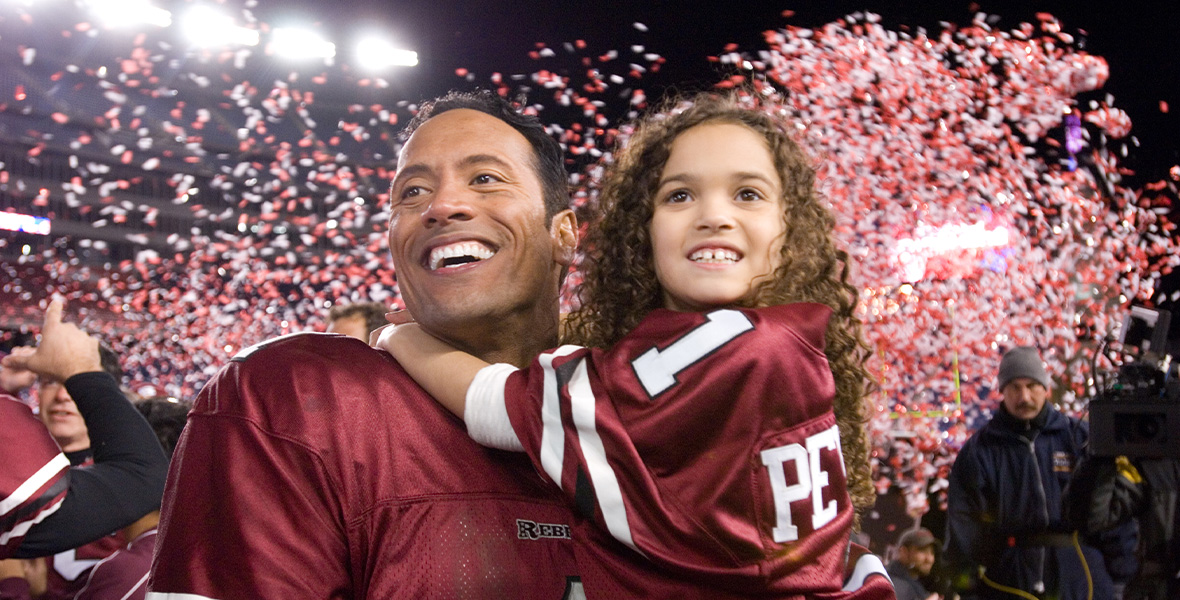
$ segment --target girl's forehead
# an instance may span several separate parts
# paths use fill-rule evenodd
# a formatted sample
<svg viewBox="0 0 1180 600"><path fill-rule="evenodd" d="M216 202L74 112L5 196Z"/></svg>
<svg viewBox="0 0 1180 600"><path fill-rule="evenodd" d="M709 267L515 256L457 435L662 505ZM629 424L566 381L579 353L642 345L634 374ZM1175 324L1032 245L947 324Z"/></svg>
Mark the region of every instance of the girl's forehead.
<svg viewBox="0 0 1180 600"><path fill-rule="evenodd" d="M745 124L728 121L710 121L687 128L672 140L662 171L675 170L679 168L719 168L730 167L742 170L765 171L778 176L774 155L764 133Z"/></svg>

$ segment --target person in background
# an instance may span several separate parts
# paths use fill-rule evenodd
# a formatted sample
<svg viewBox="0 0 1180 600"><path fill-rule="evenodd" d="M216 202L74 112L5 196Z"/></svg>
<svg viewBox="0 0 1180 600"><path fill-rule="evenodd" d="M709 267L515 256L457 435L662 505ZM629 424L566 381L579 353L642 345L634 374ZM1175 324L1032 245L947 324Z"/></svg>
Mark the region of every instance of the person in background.
<svg viewBox="0 0 1180 600"><path fill-rule="evenodd" d="M1089 437L1087 424L1057 411L1048 400L1051 382L1036 348L1019 346L1004 353L998 371L997 386L1003 399L991 420L971 436L960 451L949 475L946 556L954 588L966 598L998 599L1023 598L1050 598L1066 600L1113 598L1116 584L1105 564L1118 564L1120 556L1133 554L1133 540L1102 540L1099 544L1109 554L1104 562L1103 553L1064 521L1063 514L1064 490Z"/></svg>
<svg viewBox="0 0 1180 600"><path fill-rule="evenodd" d="M368 343L370 333L386 324L385 315L388 309L385 305L375 302L366 302L351 304L334 304L329 311L327 332L345 335L356 338Z"/></svg>
<svg viewBox="0 0 1180 600"><path fill-rule="evenodd" d="M84 419L95 448L92 466L73 467L44 426L26 407L9 397L0 397L0 450L4 457L0 464L0 559L13 556L24 558L44 556L82 545L128 525L158 505L168 464L151 429L120 391L117 381L103 370L98 342L77 327L61 321L62 303L55 299L47 309L40 343L32 353L15 353L4 358L4 366L17 374L30 370L46 381L59 381L77 401L77 410ZM13 588L27 591L26 571L43 572L43 560L31 564L9 559L0 561L0 593L14 593Z"/></svg>
<svg viewBox="0 0 1180 600"><path fill-rule="evenodd" d="M86 581L74 600L144 600L160 515L156 509L120 532L127 545L101 561L91 569ZM190 404L169 398L152 398L136 401L135 406L152 427L166 456L170 459L187 420Z"/></svg>
<svg viewBox="0 0 1180 600"><path fill-rule="evenodd" d="M905 533L900 537L896 558L887 565L887 571L893 583L896 592L897 600L938 600L939 594L928 592L920 579L929 576L935 560L935 548L938 542L928 529L918 528Z"/></svg>
<svg viewBox="0 0 1180 600"><path fill-rule="evenodd" d="M43 376L38 379L38 399L40 406L40 418L73 467L87 467L95 463L88 426L64 381L52 376ZM66 600L75 596L84 582L89 569L124 545L124 541L116 529L113 533L78 547L59 552L45 558L47 579L41 600ZM100 368L115 382L121 381L123 373L116 356L112 350L99 342ZM39 582L31 582L36 588Z"/></svg>
<svg viewBox="0 0 1180 600"><path fill-rule="evenodd" d="M1132 524L1138 525L1139 535L1137 554L1138 563L1122 594L1122 600L1172 600L1180 598L1180 459L1164 457L1107 457L1087 456L1077 468L1067 490L1067 514L1072 525L1095 536Z"/></svg>

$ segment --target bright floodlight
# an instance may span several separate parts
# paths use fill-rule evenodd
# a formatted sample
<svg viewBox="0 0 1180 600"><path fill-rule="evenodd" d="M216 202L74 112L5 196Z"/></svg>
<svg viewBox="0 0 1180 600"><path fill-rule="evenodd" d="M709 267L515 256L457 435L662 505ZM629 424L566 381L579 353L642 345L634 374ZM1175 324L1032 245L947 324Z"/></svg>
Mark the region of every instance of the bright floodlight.
<svg viewBox="0 0 1180 600"><path fill-rule="evenodd" d="M180 25L187 38L195 45L208 48L237 45L253 46L259 44L259 35L257 31L235 25L231 17L209 6L198 6L193 8L185 14Z"/></svg>
<svg viewBox="0 0 1180 600"><path fill-rule="evenodd" d="M7 212L0 212L0 230L22 232L40 235L49 235L51 226L50 219L36 216Z"/></svg>
<svg viewBox="0 0 1180 600"><path fill-rule="evenodd" d="M299 59L321 58L326 59L335 57L335 45L314 32L301 29L289 29L281 28L274 30L271 36L270 49L273 54L286 58Z"/></svg>
<svg viewBox="0 0 1180 600"><path fill-rule="evenodd" d="M161 27L168 27L172 21L170 12L152 5L146 0L88 0L88 4L95 16L109 26L117 26L122 27L145 23Z"/></svg>
<svg viewBox="0 0 1180 600"><path fill-rule="evenodd" d="M414 66L418 64L418 57L416 52L397 48L383 38L375 36L371 36L362 39L357 45L356 54L358 65L362 68L370 70L379 70L394 66Z"/></svg>

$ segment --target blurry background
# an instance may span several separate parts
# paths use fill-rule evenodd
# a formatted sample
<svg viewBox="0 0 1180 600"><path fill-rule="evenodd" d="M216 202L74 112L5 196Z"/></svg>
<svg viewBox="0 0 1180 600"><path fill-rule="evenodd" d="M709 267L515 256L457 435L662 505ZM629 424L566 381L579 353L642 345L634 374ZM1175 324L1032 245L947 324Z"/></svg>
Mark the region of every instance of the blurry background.
<svg viewBox="0 0 1180 600"><path fill-rule="evenodd" d="M595 182L624 121L668 92L755 83L769 108L795 122L840 221L838 233L857 261L855 270L878 386L874 431L882 492L893 489L911 514L923 510L958 445L994 404L992 381L1000 352L1016 343L1040 346L1058 383L1055 398L1069 411L1082 411L1089 394L1094 341L1116 330L1132 303L1172 309L1180 298L1175 231L1180 163L1180 51L1172 29L1180 17L1177 3L944 2L939 10L898 2L827 2L823 8L756 2L541 3L264 0L0 0L0 326L6 346L28 342L50 294L63 294L70 317L101 333L123 352L128 386L190 398L238 349L287 332L323 329L327 308L339 302L400 302L384 241L387 195L402 129L420 100L454 89L490 87L522 100L566 146L577 205L592 209Z"/></svg>

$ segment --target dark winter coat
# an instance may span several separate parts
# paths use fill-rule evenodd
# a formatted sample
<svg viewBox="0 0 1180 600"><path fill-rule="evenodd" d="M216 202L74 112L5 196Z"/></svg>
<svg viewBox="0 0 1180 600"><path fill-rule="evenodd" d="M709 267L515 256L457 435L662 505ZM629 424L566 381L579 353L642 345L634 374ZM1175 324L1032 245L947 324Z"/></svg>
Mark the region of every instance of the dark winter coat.
<svg viewBox="0 0 1180 600"><path fill-rule="evenodd" d="M1066 600L1113 597L1113 583L1100 551L1068 527L1063 518L1063 492L1089 435L1086 424L1067 417L1046 404L1045 409L1032 422L1016 420L1000 407L994 417L965 443L953 466L949 480L946 555L955 576L955 585L968 598L1003 598L1054 597ZM1120 540L1105 549L1113 555L1133 556L1134 537Z"/></svg>

